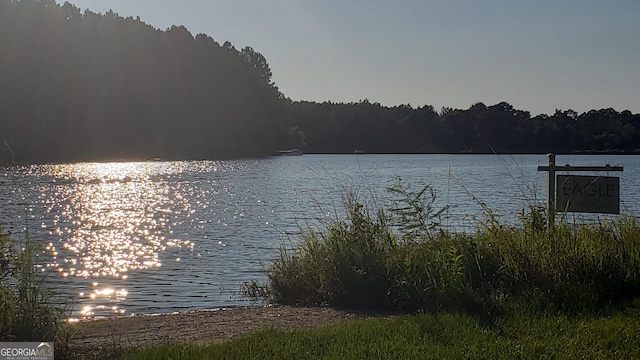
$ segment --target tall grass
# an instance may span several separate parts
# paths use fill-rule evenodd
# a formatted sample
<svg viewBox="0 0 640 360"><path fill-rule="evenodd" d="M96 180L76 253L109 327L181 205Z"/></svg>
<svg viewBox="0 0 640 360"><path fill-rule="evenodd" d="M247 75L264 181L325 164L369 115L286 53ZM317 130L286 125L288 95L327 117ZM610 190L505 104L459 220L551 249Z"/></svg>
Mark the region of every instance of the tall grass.
<svg viewBox="0 0 640 360"><path fill-rule="evenodd" d="M614 304L637 297L640 292L640 227L635 217L625 216L618 219L574 226L565 221L547 231L534 220L541 215L534 211L524 217L522 227L496 227L491 231L478 232L472 239L477 246L476 257L481 257L484 261L477 261L479 269L487 269L492 278L488 285L491 290L503 296L525 300L529 305L540 309L552 308L571 313L597 310L605 305Z"/></svg>
<svg viewBox="0 0 640 360"><path fill-rule="evenodd" d="M36 245L32 243L27 235L21 249L0 226L0 341L52 341L61 340L58 335L69 326L63 319L64 311L57 306L53 305L51 292L46 288L43 277L38 273L35 261L37 249ZM66 345L65 340L56 345Z"/></svg>
<svg viewBox="0 0 640 360"><path fill-rule="evenodd" d="M310 229L303 233L304 240L293 253L282 247L279 260L274 263L269 270L269 277L271 281L271 293L278 302L299 305L325 305L345 307L372 308L388 308L386 292L390 285L386 272L388 267L388 254L396 247L397 241L382 217L373 217L361 204L349 202L346 221L336 220L326 232L318 232Z"/></svg>
<svg viewBox="0 0 640 360"><path fill-rule="evenodd" d="M491 213L478 223L476 230L469 234L450 232L439 226L440 211L431 207L436 195L427 187L413 191L399 182L389 189L401 198L388 209L371 209L351 197L345 203L346 219L334 219L322 230L306 230L298 246L292 250L282 248L280 255L268 270L268 293L272 300L279 303L301 305L323 305L346 308L392 311L424 311L453 310L479 314L499 313L517 307L570 314L599 311L604 307L638 297L640 293L640 225L635 217L625 216L596 223L576 225L563 221L549 229L543 209L533 208L522 214L520 223L516 225L501 224Z"/></svg>

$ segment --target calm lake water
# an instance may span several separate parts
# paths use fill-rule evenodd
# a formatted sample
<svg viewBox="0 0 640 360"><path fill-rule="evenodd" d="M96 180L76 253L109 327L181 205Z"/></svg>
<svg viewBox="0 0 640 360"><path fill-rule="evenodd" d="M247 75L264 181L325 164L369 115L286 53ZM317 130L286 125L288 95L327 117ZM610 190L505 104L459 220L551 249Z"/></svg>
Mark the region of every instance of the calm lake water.
<svg viewBox="0 0 640 360"><path fill-rule="evenodd" d="M481 202L496 211L504 222L517 222L517 213L531 205L542 205L546 200L546 173L537 171L537 165L546 165L547 157L542 155L305 155L300 157L280 157L258 160L224 161L114 163L89 163L0 168L0 223L17 240L24 240L25 228L34 242L44 245L38 262L52 287L74 306L74 317L112 316L197 310L250 304L238 294L242 282L264 278L264 269L275 258L282 243L288 246L300 240L300 227L317 226L319 219L332 218L343 213L341 200L346 190L355 192L361 200L384 206L391 200L385 189L398 177L410 185L430 184L437 193L436 207L450 205L442 224L458 231L470 231L482 215ZM621 211L640 214L640 157L628 156L557 156L557 164L586 165L624 165L624 172L608 174L621 177Z"/></svg>

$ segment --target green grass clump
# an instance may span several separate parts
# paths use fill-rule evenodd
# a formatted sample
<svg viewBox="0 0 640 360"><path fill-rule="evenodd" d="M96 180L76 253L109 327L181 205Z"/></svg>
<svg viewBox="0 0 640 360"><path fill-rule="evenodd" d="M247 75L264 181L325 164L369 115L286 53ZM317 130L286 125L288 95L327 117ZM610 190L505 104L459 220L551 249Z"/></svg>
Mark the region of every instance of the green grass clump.
<svg viewBox="0 0 640 360"><path fill-rule="evenodd" d="M392 311L430 311L451 310L475 314L492 315L520 307L543 311L557 311L568 314L599 311L604 307L637 298L640 294L640 225L635 217L625 216L596 223L573 225L563 221L549 229L544 211L534 208L523 216L519 225L502 225L495 216L486 216L471 234L452 233L440 227L438 220L441 213L432 207L436 195L426 186L415 193L399 182L390 187L391 192L402 197L391 208L373 212L352 198L346 202L346 218L332 220L323 231L307 230L297 248L292 250L282 249L279 256L268 270L269 281L264 292L276 303L299 305L322 305L344 308Z"/></svg>
<svg viewBox="0 0 640 360"><path fill-rule="evenodd" d="M294 254L283 248L280 253L280 261L276 261L270 269L271 290L279 303L298 305L326 305L344 307L373 308L388 307L386 292L390 286L390 280L387 275L389 253L395 248L396 240L381 218L372 218L360 204L355 203L349 209L347 221L336 221L326 234L310 230L305 233L305 240Z"/></svg>
<svg viewBox="0 0 640 360"><path fill-rule="evenodd" d="M68 323L64 321L65 311L59 306L53 304L51 292L45 286L44 279L37 271L35 260L38 249L27 237L23 247L19 250L19 245L11 239L0 227L0 341L8 341L23 342L56 341L56 355L65 355L68 343L73 333Z"/></svg>
<svg viewBox="0 0 640 360"><path fill-rule="evenodd" d="M640 314L636 314L631 316L619 313L608 317L588 317L542 316L538 317L516 316L502 318L497 324L487 325L472 316L457 314L425 314L386 319L357 320L325 328L289 332L273 329L252 334L224 344L203 346L171 344L124 353L122 358L133 359L358 359L489 359L547 358L568 359L601 358L631 359L640 357Z"/></svg>
<svg viewBox="0 0 640 360"><path fill-rule="evenodd" d="M573 226L565 222L548 230L530 220L540 216L535 211L524 216L522 226L503 226L495 224L470 237L472 247L466 251L468 262L466 268L475 270L469 276L470 283L504 304L512 299L541 310L553 309L572 314L597 311L604 306L614 305L640 296L640 226L635 217L625 216L612 220Z"/></svg>

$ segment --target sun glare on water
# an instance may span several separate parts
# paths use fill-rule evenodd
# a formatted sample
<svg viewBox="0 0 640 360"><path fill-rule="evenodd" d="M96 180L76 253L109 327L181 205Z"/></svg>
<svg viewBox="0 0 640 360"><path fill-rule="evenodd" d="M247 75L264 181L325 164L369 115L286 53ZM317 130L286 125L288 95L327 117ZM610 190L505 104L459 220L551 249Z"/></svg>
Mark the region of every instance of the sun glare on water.
<svg viewBox="0 0 640 360"><path fill-rule="evenodd" d="M162 266L160 254L169 247L194 247L192 242L168 237L171 233L168 217L174 207L179 206L181 211L188 210L189 204L172 195L166 183L155 179L151 167L159 165L153 163L91 163L87 164L53 165L47 169L57 186L53 197L46 193L41 196L53 218L53 228L49 231L61 239L60 243L49 243L45 248L53 260L45 266L54 269L63 278L74 277L88 279L103 278L122 281L127 280L131 271L158 268ZM105 288L99 289L94 287L91 292L81 297L81 301L101 301L101 305L84 305L80 311L80 317L90 317L97 310L120 314L124 311L115 305L129 295L126 289Z"/></svg>

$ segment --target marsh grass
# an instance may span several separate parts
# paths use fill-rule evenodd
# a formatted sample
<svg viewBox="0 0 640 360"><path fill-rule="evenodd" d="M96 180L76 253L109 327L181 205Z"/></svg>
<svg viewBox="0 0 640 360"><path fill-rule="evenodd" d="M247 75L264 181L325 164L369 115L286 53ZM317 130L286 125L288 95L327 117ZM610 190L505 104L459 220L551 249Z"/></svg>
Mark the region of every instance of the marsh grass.
<svg viewBox="0 0 640 360"><path fill-rule="evenodd" d="M297 305L323 305L365 308L377 308L386 306L384 293L389 287L386 276L387 260L385 255L393 248L396 241L382 217L375 218L360 204L352 202L348 208L346 221L336 221L331 223L329 231L323 233L308 228L303 234L305 240L293 251L281 247L279 260L269 268L270 293L278 302Z"/></svg>
<svg viewBox="0 0 640 360"><path fill-rule="evenodd" d="M544 209L533 207L522 213L519 225L502 224L497 216L488 209L471 234L451 232L439 226L439 217L445 209L433 209L435 194L426 185L415 192L398 181L389 190L400 197L390 209L371 209L352 196L345 202L346 218L332 220L321 230L305 230L298 246L293 249L282 248L279 256L269 268L265 294L274 302L296 305L319 305L343 308L409 312L422 311L432 312L446 310L491 316L520 307L542 312L553 311L570 315L592 312L638 297L640 293L640 226L634 216L626 216L590 223L575 225L563 220L549 229Z"/></svg>
<svg viewBox="0 0 640 360"><path fill-rule="evenodd" d="M27 232L23 243L14 242L0 227L0 341L54 341L56 345L56 357L66 357L69 343L76 331L64 320L64 315L68 312L61 306L56 305L52 294L45 284L45 279L38 271L37 260L38 246L31 241Z"/></svg>

